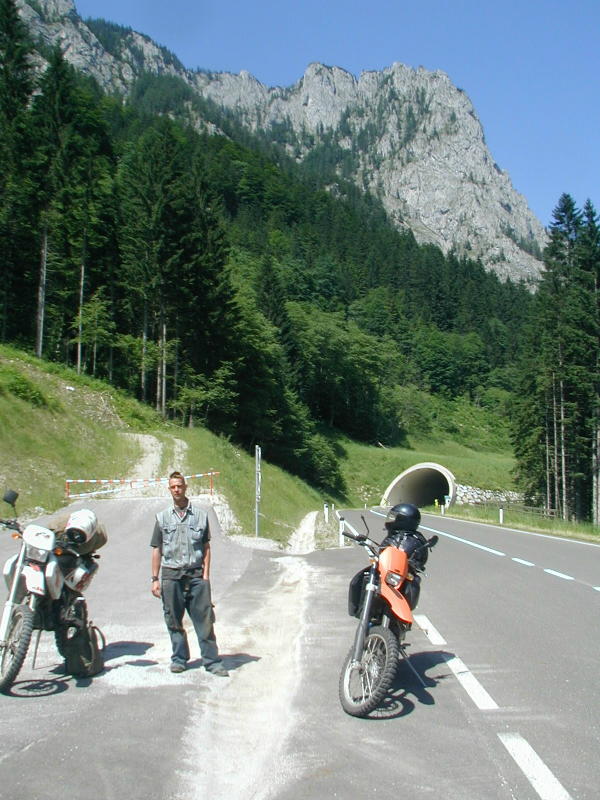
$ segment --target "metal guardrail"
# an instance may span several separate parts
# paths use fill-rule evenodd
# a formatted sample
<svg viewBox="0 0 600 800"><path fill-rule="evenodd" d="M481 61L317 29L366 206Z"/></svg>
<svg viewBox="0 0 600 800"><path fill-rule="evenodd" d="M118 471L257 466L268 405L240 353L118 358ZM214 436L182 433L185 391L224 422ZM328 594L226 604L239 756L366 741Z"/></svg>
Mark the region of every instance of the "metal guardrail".
<svg viewBox="0 0 600 800"><path fill-rule="evenodd" d="M473 504L485 507L486 509L495 510L498 512L500 523L503 523L505 513L516 513L529 514L535 516L553 519L557 517L557 513L556 509L508 502L505 503L485 501L481 503Z"/></svg>

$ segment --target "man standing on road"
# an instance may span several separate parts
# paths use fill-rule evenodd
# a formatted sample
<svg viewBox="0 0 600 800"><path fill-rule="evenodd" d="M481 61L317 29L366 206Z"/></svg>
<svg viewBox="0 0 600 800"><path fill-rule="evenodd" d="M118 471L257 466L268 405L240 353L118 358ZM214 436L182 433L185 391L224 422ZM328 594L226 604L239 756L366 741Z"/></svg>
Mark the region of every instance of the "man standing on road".
<svg viewBox="0 0 600 800"><path fill-rule="evenodd" d="M192 621L198 639L204 667L212 674L225 677L229 675L219 656L213 626L214 618L209 579L211 554L209 519L205 510L192 504L186 496L187 487L184 476L175 470L169 477L168 486L174 503L157 514L151 542L152 549L151 568L151 592L156 597L162 597L164 614L172 645L171 671L177 673L185 671L190 655L188 642L182 616L186 610Z"/></svg>

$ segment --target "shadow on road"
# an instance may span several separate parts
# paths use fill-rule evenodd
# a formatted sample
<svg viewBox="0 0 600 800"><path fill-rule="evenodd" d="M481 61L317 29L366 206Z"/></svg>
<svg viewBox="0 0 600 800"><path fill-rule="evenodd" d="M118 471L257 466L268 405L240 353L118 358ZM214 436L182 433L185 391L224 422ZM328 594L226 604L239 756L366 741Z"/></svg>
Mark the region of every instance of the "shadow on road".
<svg viewBox="0 0 600 800"><path fill-rule="evenodd" d="M35 699L44 696L60 695L68 689L74 680L71 676L66 676L65 679L53 679L27 680L16 682L6 694L6 696L24 699Z"/></svg>
<svg viewBox="0 0 600 800"><path fill-rule="evenodd" d="M248 663L259 661L261 657L252 655L245 653L238 653L234 654L220 654L224 666L227 670L232 671ZM199 669L204 666L201 658L188 662L187 669Z"/></svg>
<svg viewBox="0 0 600 800"><path fill-rule="evenodd" d="M154 643L149 642L127 641L118 641L107 644L103 651L104 659L105 662L128 655L133 656L140 656L145 654L148 650L154 646Z"/></svg>
<svg viewBox="0 0 600 800"><path fill-rule="evenodd" d="M396 676L387 696L377 708L369 715L368 719L376 720L400 718L413 712L418 704L431 706L435 704L435 697L429 690L434 688L443 680L450 676L447 670L434 675L426 674L440 665L445 665L450 654L443 651L430 651L417 653L408 656L408 664L404 659L400 659Z"/></svg>

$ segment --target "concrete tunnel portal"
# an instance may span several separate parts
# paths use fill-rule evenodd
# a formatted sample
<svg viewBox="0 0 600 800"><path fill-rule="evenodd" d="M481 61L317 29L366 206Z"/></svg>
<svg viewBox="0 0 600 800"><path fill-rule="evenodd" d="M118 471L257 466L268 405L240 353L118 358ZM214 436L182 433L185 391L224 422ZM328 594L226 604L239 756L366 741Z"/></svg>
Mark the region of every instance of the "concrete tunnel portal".
<svg viewBox="0 0 600 800"><path fill-rule="evenodd" d="M454 476L447 468L442 465L431 462L427 462L414 465L397 476L386 489L382 497L381 506L391 506L404 502L412 503L420 508L436 504L450 506L456 500L456 481Z"/></svg>

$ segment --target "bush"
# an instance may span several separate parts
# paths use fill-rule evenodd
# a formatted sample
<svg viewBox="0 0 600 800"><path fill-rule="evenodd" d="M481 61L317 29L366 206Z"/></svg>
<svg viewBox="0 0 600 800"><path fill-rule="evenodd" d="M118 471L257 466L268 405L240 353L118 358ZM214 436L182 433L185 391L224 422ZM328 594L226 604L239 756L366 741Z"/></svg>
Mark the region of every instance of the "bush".
<svg viewBox="0 0 600 800"><path fill-rule="evenodd" d="M0 364L0 392L4 394L11 394L27 402L31 405L37 407L46 407L50 405L48 400L38 387L37 385L19 371L5 364Z"/></svg>

